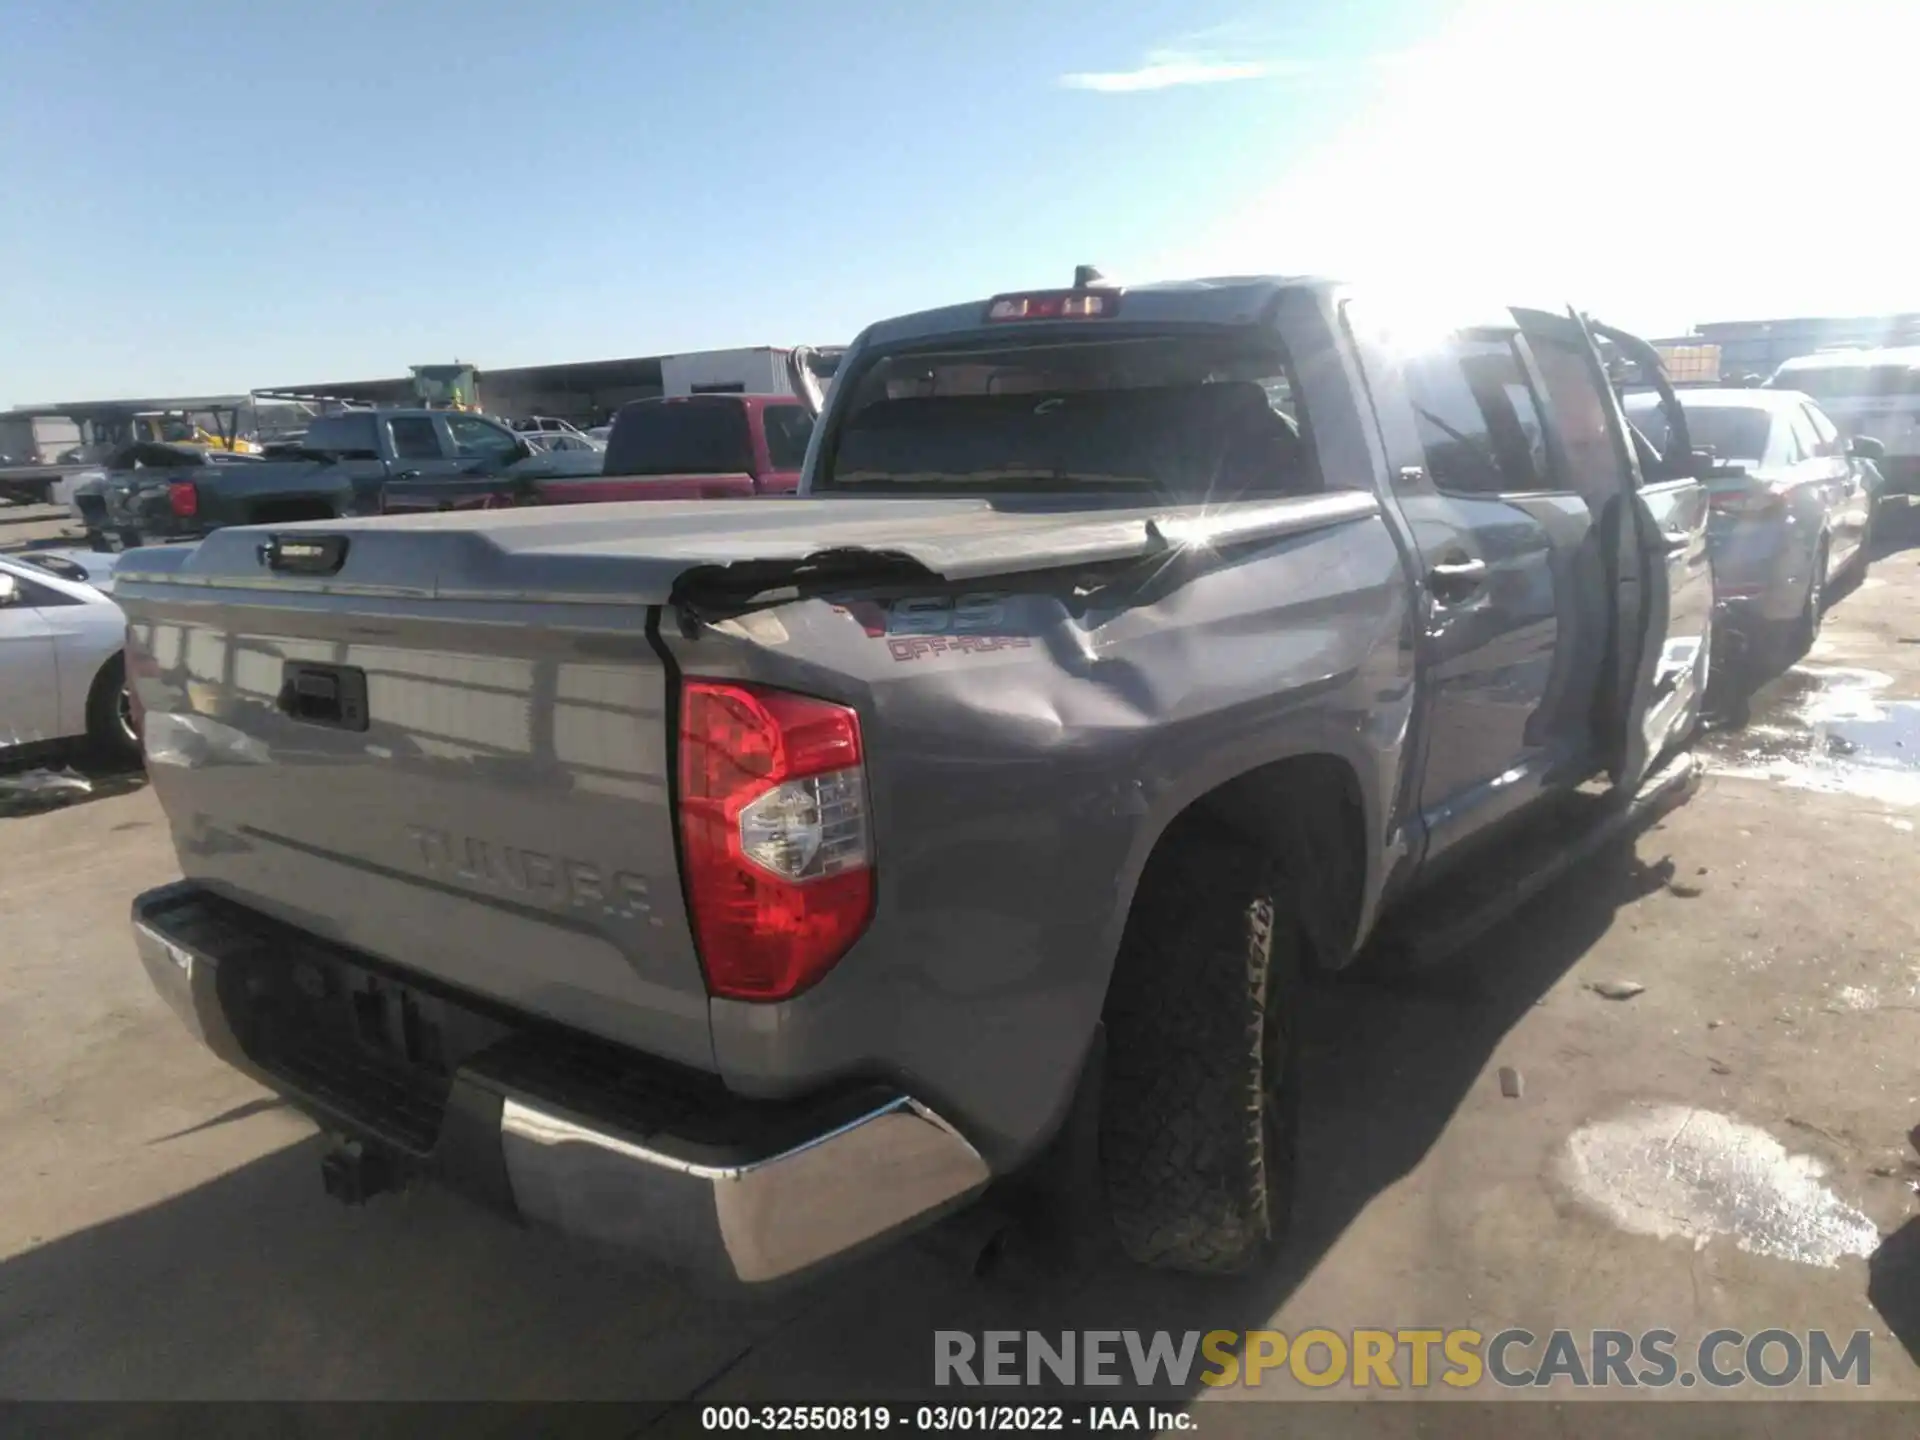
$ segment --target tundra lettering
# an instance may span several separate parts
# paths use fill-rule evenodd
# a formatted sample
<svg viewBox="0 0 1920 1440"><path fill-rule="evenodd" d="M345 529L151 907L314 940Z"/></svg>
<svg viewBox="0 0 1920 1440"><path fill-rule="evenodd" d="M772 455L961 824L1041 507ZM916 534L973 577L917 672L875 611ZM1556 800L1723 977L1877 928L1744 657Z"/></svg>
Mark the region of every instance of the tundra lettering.
<svg viewBox="0 0 1920 1440"><path fill-rule="evenodd" d="M519 893L534 893L550 903L601 909L606 915L622 918L644 918L651 914L648 883L643 876L617 870L607 874L592 863L492 843L472 837L457 837L436 828L409 825L405 831L415 842L426 870L451 874L462 880Z"/></svg>

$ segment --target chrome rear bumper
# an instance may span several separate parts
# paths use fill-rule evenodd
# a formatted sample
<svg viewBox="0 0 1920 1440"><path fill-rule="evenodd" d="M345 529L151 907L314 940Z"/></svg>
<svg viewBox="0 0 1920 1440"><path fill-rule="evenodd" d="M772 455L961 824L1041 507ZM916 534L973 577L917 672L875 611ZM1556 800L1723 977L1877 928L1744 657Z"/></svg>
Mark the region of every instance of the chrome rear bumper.
<svg viewBox="0 0 1920 1440"><path fill-rule="evenodd" d="M621 1073L618 1098L583 1079L580 1064L549 1065L502 1021L475 1019L482 1038L439 1089L393 1101L390 1075L379 1091L355 1089L365 1057L345 1054L332 1066L307 1037L292 1051L254 1022L251 997L271 990L275 972L334 967L341 973L369 973L368 961L183 885L173 885L136 898L132 923L139 955L155 987L191 1032L223 1059L292 1101L327 1128L388 1150L403 1167L569 1237L614 1247L723 1281L756 1284L786 1279L924 1225L963 1204L988 1184L989 1167L963 1135L914 1098L865 1088L799 1107L727 1100L684 1114L678 1127L620 1117L674 1112L676 1105L633 1104L655 1064L639 1056ZM458 998L421 991L424 1006L458 1007Z"/></svg>
<svg viewBox="0 0 1920 1440"><path fill-rule="evenodd" d="M802 1272L943 1213L986 1184L988 1167L969 1143L919 1102L901 1096L795 1147L746 1164L710 1165L687 1162L530 1103L508 1097L503 1106L501 1126L506 1167L519 1210L528 1220L573 1236L672 1259L690 1254L709 1256L702 1268L745 1283L762 1283Z"/></svg>

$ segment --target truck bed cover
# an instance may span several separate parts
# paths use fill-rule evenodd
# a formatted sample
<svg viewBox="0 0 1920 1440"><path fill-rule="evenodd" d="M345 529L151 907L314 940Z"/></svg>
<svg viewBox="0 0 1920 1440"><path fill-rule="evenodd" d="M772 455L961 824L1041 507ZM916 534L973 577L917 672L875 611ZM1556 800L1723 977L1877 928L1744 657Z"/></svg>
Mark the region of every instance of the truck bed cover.
<svg viewBox="0 0 1920 1440"><path fill-rule="evenodd" d="M1379 502L1369 492L1343 491L1260 501L1068 511L977 499L807 499L659 502L480 512L452 512L221 530L192 550L148 551L122 566L118 584L135 595L145 586L196 586L374 594L458 600L657 605L672 601L681 578L698 569L733 570L776 585L782 568L798 572L828 556L855 566L865 556L880 566L905 562L947 581L1125 560L1185 545L1220 545L1315 529L1376 514ZM268 574L261 547L268 536L340 535L349 543L339 571L331 576Z"/></svg>

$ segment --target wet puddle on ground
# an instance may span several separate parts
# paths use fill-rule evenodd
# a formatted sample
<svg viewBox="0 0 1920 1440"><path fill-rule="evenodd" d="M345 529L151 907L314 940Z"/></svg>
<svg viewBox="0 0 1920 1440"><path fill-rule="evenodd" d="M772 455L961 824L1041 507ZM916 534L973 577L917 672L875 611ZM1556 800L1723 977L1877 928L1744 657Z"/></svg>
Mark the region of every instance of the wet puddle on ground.
<svg viewBox="0 0 1920 1440"><path fill-rule="evenodd" d="M1892 805L1920 807L1920 701L1885 697L1892 678L1880 672L1840 667L1804 666L1793 668L1757 697L1750 721L1742 728L1710 732L1698 747L1710 773L1767 780L1802 789L1861 796Z"/></svg>
<svg viewBox="0 0 1920 1440"><path fill-rule="evenodd" d="M1638 1108L1618 1117L1584 1126L1571 1136L1559 1158L1561 1177L1582 1202L1630 1234L1692 1240L1696 1249L1721 1236L1752 1253L1831 1268L1843 1257L1869 1257L1880 1243L1877 1229L1862 1211L1838 1198L1822 1181L1823 1169L1813 1157L1791 1154L1767 1131L1711 1111L1674 1104Z"/></svg>

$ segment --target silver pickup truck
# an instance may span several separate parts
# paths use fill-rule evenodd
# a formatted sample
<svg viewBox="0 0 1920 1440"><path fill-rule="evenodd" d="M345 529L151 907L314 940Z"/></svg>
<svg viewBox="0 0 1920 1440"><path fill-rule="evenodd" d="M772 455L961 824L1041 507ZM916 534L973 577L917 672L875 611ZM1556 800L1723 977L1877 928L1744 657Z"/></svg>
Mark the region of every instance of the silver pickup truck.
<svg viewBox="0 0 1920 1440"><path fill-rule="evenodd" d="M1503 308L1405 329L1388 302L1330 283L1276 277L1121 288L1078 275L1073 289L1003 296L874 324L850 348L810 445L800 498L440 514L218 530L197 547L137 551L118 575L148 766L186 878L133 902L136 943L154 982L196 1035L337 1135L322 1171L349 1201L425 1175L562 1232L755 1283L793 1275L930 1222L1084 1135L1117 1239L1140 1262L1212 1273L1253 1265L1284 1228L1297 1097L1293 997L1302 969L1428 959L1566 864L1592 836L1686 795L1712 637L1705 501L1679 415L1664 455L1627 429L1591 325L1570 314ZM1519 848L1532 868L1494 878L1494 855Z"/></svg>

